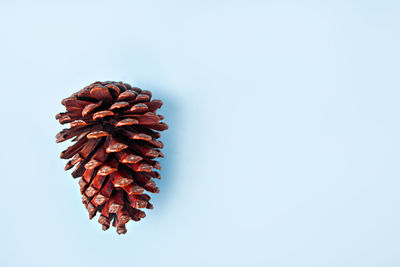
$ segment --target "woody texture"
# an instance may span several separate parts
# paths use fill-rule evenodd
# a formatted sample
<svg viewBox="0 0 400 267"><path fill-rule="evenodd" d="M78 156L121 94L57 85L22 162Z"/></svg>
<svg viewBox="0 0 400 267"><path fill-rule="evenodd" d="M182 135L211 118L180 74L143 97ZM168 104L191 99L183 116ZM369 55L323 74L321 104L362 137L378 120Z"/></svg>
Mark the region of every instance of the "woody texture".
<svg viewBox="0 0 400 267"><path fill-rule="evenodd" d="M159 141L160 135L159 131L167 130L168 126L163 121L163 116L155 114L162 105L162 100L151 100L152 96L151 92L134 87L126 83L109 81L107 82L95 82L61 101L67 111L56 115L56 119L62 124L69 124L70 128L64 129L56 135L56 142L62 142L72 138L73 144L59 155L63 159L69 159L65 167L66 171L76 166L72 173L73 178L79 178L80 191L82 195L82 201L88 211L90 220L99 213L98 221L106 231L111 225L115 227L118 234L126 234L126 223L131 220L138 221L146 216L142 209L153 209L149 195L144 192L160 193L153 178L160 179L160 175L156 170L162 168L156 159L165 155L159 150L163 147L163 143Z"/></svg>

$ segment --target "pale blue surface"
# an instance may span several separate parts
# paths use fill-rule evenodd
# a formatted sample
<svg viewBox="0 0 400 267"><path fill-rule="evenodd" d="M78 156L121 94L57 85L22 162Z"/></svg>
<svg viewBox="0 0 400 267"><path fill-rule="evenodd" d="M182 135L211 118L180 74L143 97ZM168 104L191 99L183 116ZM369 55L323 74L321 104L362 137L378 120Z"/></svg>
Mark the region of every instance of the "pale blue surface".
<svg viewBox="0 0 400 267"><path fill-rule="evenodd" d="M2 0L0 4L1 152L1 177L0 266L62 266L161 266L340 267L400 267L400 77L400 3L395 1L130 1L109 3L105 1L25 2ZM77 182L63 168L66 162L57 157L67 144L55 144L55 135L61 128L53 116L62 109L60 100L95 80L122 80L152 91L155 97L163 99L165 104L162 110L171 128L162 136L166 144L161 194L153 197L154 210L140 223L128 223L128 235L118 236L114 230L103 232L96 220L90 221L80 199Z"/></svg>

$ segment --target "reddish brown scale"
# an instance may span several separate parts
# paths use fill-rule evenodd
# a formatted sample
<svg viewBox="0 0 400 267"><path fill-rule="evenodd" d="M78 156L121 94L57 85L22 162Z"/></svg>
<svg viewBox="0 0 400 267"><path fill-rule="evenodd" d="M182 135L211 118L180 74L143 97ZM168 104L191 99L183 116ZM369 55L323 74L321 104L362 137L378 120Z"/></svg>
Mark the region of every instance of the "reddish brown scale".
<svg viewBox="0 0 400 267"><path fill-rule="evenodd" d="M82 197L82 202L85 206L89 203L89 199L84 193L83 195L83 191L81 191Z"/></svg>
<svg viewBox="0 0 400 267"><path fill-rule="evenodd" d="M111 138L106 149L106 152L109 153L115 152L119 152L127 148L128 146L126 144L119 142L114 138Z"/></svg>
<svg viewBox="0 0 400 267"><path fill-rule="evenodd" d="M82 111L82 117L85 117L91 113L102 104L102 101L98 101L100 102L90 104L86 106L85 107Z"/></svg>
<svg viewBox="0 0 400 267"><path fill-rule="evenodd" d="M101 195L108 199L111 195L114 189L114 187L112 183L110 178L109 177L106 183L105 183L100 192Z"/></svg>
<svg viewBox="0 0 400 267"><path fill-rule="evenodd" d="M72 121L70 124L71 127L86 126L88 123L82 120L75 120L76 121Z"/></svg>
<svg viewBox="0 0 400 267"><path fill-rule="evenodd" d="M85 191L85 195L87 195L89 197L93 197L98 191L94 188L91 186L89 186Z"/></svg>
<svg viewBox="0 0 400 267"><path fill-rule="evenodd" d="M105 230L106 230L110 227L112 216L113 215L110 215L108 211L109 209L109 202L105 202L105 203L101 211L101 216L100 214L98 222L102 225L102 229Z"/></svg>
<svg viewBox="0 0 400 267"><path fill-rule="evenodd" d="M87 139L81 139L73 145L68 148L62 152L61 151L60 158L64 159L68 159L72 157L79 152L84 147L87 142Z"/></svg>
<svg viewBox="0 0 400 267"><path fill-rule="evenodd" d="M85 164L85 168L88 169L93 169L101 165L103 163L94 159L93 159L91 160L87 163Z"/></svg>
<svg viewBox="0 0 400 267"><path fill-rule="evenodd" d="M73 138L73 137L82 134L80 133L85 133L87 134L89 130L85 127L73 127L75 128L65 129L64 129L56 135L56 141L57 143L62 142L69 139Z"/></svg>
<svg viewBox="0 0 400 267"><path fill-rule="evenodd" d="M126 91L122 93L118 96L117 100L120 101L131 101L135 100L135 99L137 95L137 93L133 91Z"/></svg>
<svg viewBox="0 0 400 267"><path fill-rule="evenodd" d="M157 179L161 179L161 177L160 173L157 172L157 171L153 171L148 174L149 175L154 178Z"/></svg>
<svg viewBox="0 0 400 267"><path fill-rule="evenodd" d="M148 95L151 99L152 96L152 93L150 91L146 90L142 90L141 93L142 94Z"/></svg>
<svg viewBox="0 0 400 267"><path fill-rule="evenodd" d="M161 137L160 133L143 126L135 125L135 127L123 127L127 129L126 130L134 132L141 132L151 136L153 136L151 137L157 139ZM125 130L123 129L117 129L120 131Z"/></svg>
<svg viewBox="0 0 400 267"><path fill-rule="evenodd" d="M142 194L144 192L144 188L141 187L133 182L129 184L123 188L127 193L129 195Z"/></svg>
<svg viewBox="0 0 400 267"><path fill-rule="evenodd" d="M110 108L110 110L124 108L124 107L128 107L129 105L129 103L124 101L120 101L122 102L115 102Z"/></svg>
<svg viewBox="0 0 400 267"><path fill-rule="evenodd" d="M102 119L106 117L112 116L116 115L111 111L107 110L105 111L101 111L94 113L92 118L94 119L92 120Z"/></svg>
<svg viewBox="0 0 400 267"><path fill-rule="evenodd" d="M142 187L146 190L150 192L155 193L159 191L159 190L151 176L144 173L136 172L135 175L135 183L136 181L138 185Z"/></svg>
<svg viewBox="0 0 400 267"><path fill-rule="evenodd" d="M79 154L75 154L72 158L66 165L64 169L67 170L71 169L74 166L78 163L82 161L83 160L84 160Z"/></svg>
<svg viewBox="0 0 400 267"><path fill-rule="evenodd" d="M82 180L83 179L87 182L85 183L90 183L90 182L92 178L95 173L95 170L93 169L86 169L82 176Z"/></svg>
<svg viewBox="0 0 400 267"><path fill-rule="evenodd" d="M159 119L157 116L153 115L149 115L131 114L128 113L122 116L125 118L129 118L137 120L139 125L152 125L157 124L159 123Z"/></svg>
<svg viewBox="0 0 400 267"><path fill-rule="evenodd" d="M79 183L81 194L86 190L88 184L82 177L79 181Z"/></svg>
<svg viewBox="0 0 400 267"><path fill-rule="evenodd" d="M121 224L125 225L131 218L127 210L125 209L121 210L121 211L117 213L117 218L120 223Z"/></svg>
<svg viewBox="0 0 400 267"><path fill-rule="evenodd" d="M89 102L95 102L94 99L91 98L90 92L89 92L87 87L85 87L85 88L73 94L73 96L77 97L78 99L82 99L89 100Z"/></svg>
<svg viewBox="0 0 400 267"><path fill-rule="evenodd" d="M143 158L132 153L128 150L124 150L117 153L116 154L117 157L120 162L123 163L127 164L128 163L136 163L142 160Z"/></svg>
<svg viewBox="0 0 400 267"><path fill-rule="evenodd" d="M160 124L154 124L148 125L149 128L155 130L159 131L163 131L168 129L168 125L163 122L158 123Z"/></svg>
<svg viewBox="0 0 400 267"><path fill-rule="evenodd" d="M79 100L75 98L67 100L63 103L66 108L67 111L75 112L74 111L78 112L82 112L83 108L88 105L93 103L87 101L81 100Z"/></svg>
<svg viewBox="0 0 400 267"><path fill-rule="evenodd" d="M146 94L139 94L136 98L134 102L137 103L139 103L148 102L151 98L152 97Z"/></svg>
<svg viewBox="0 0 400 267"><path fill-rule="evenodd" d="M125 171L121 170L119 171L114 173L110 175L110 179L115 187L126 187L129 183L133 182L133 180Z"/></svg>
<svg viewBox="0 0 400 267"><path fill-rule="evenodd" d="M142 197L142 195L129 195L128 197L130 204L131 207L138 209L142 209L147 208L148 204L148 200L150 200L145 197ZM145 194L144 196L146 196Z"/></svg>
<svg viewBox="0 0 400 267"><path fill-rule="evenodd" d="M109 103L112 101L112 97L110 92L108 88L101 85L97 85L91 89L90 92L91 97L104 102Z"/></svg>
<svg viewBox="0 0 400 267"><path fill-rule="evenodd" d="M86 143L80 151L80 155L84 158L88 158L89 154L93 152L95 148L101 141L101 139L91 139L86 142Z"/></svg>
<svg viewBox="0 0 400 267"><path fill-rule="evenodd" d="M144 113L148 111L148 107L147 105L142 103L138 103L138 104L133 105L129 111L135 113Z"/></svg>
<svg viewBox="0 0 400 267"><path fill-rule="evenodd" d="M65 170L75 167L72 177L80 177L79 184L83 203L88 211L90 219L100 212L98 221L102 225L102 229L107 230L112 224L116 229L118 234L126 233L126 225L130 220L138 221L147 215L140 209L150 209L154 206L149 202L150 198L144 191L155 193L160 192L153 179L160 179L160 174L154 169L161 169L161 164L154 159L164 156L159 149L164 146L158 139L160 135L159 131L167 130L168 126L161 121L165 118L157 113L162 104L162 100L152 100L152 93L122 82L95 82L62 101L67 111L56 114L56 119L62 124L70 123L71 128L62 130L56 137L56 142L61 142L71 139L74 144L61 153L61 158L70 159L66 165Z"/></svg>
<svg viewBox="0 0 400 267"><path fill-rule="evenodd" d="M105 176L109 175L117 171L119 170L116 168L111 167L113 166L108 165L104 165L98 170L98 174Z"/></svg>
<svg viewBox="0 0 400 267"><path fill-rule="evenodd" d="M115 124L116 127L125 126L127 126L137 124L139 123L138 120L133 119L129 118L121 120Z"/></svg>
<svg viewBox="0 0 400 267"><path fill-rule="evenodd" d="M100 190L105 180L106 176L101 175L97 174L93 179L90 186L97 190L98 191Z"/></svg>
<svg viewBox="0 0 400 267"><path fill-rule="evenodd" d="M107 159L108 155L108 153L106 153L106 149L105 145L104 145L100 147L95 153L92 158L93 159L102 163Z"/></svg>
<svg viewBox="0 0 400 267"><path fill-rule="evenodd" d="M103 195L100 193L98 193L94 198L93 196L92 202L98 206L99 205L100 205L104 204L107 200L107 198Z"/></svg>
<svg viewBox="0 0 400 267"><path fill-rule="evenodd" d="M119 96L121 91L118 87L119 86L117 86L113 84L107 84L106 86L109 90L110 94L112 95L113 99L115 99Z"/></svg>
<svg viewBox="0 0 400 267"><path fill-rule="evenodd" d="M139 155L139 156L144 157L155 158L159 156L159 151L148 144L141 144L138 142L133 142L127 146L135 152L138 151Z"/></svg>
<svg viewBox="0 0 400 267"><path fill-rule="evenodd" d="M110 199L109 212L112 213L117 213L122 210L124 203L124 198L123 191L119 190L115 190Z"/></svg>
<svg viewBox="0 0 400 267"><path fill-rule="evenodd" d="M94 139L107 136L110 135L107 132L103 131L93 131L95 132L90 132L86 137L89 139Z"/></svg>
<svg viewBox="0 0 400 267"><path fill-rule="evenodd" d="M152 100L152 101L145 104L148 106L148 110L152 112L154 112L158 109L163 105L163 102L160 100Z"/></svg>

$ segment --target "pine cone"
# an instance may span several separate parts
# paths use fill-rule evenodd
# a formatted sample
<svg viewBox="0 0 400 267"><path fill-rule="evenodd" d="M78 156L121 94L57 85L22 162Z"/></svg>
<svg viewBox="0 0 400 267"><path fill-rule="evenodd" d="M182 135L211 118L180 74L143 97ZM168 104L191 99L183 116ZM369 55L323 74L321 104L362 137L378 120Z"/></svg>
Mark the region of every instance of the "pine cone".
<svg viewBox="0 0 400 267"><path fill-rule="evenodd" d="M130 220L138 221L145 216L144 208L153 209L149 196L143 192L160 193L152 177L160 180L160 174L153 169L161 169L159 162L153 159L164 156L160 149L164 146L158 139L161 135L156 131L162 131L168 128L167 124L160 122L164 117L155 113L163 105L161 100L150 100L152 96L151 92L137 88L121 82L95 82L62 101L68 112L56 114L56 118L62 124L70 123L71 128L64 129L56 135L57 143L73 138L74 144L61 153L60 157L64 159L70 159L66 165L65 170L70 169L77 164L71 175L75 178L81 177L79 182L82 199L91 219L99 212L99 222L104 230L108 229L111 223L116 228L119 235L127 232L125 224Z"/></svg>

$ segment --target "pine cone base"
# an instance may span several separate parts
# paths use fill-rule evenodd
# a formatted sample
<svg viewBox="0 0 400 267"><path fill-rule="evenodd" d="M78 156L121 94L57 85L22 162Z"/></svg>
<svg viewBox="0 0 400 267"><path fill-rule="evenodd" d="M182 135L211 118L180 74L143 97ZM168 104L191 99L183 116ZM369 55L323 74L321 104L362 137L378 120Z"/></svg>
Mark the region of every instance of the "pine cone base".
<svg viewBox="0 0 400 267"><path fill-rule="evenodd" d="M70 128L64 129L56 135L56 143L71 139L75 143L59 155L63 159L69 159L65 167L66 171L76 166L71 175L75 178L80 178L79 183L82 200L92 220L99 212L99 222L106 231L111 225L115 227L118 234L126 234L126 223L131 220L138 221L147 215L142 209L153 209L149 196L144 192L160 193L153 178L160 179L160 175L155 169L161 170L161 166L156 159L164 156L160 149L164 147L162 142L158 140L160 136L159 131L167 130L168 126L163 121L163 116L155 114L162 105L162 100L151 100L151 92L134 87L126 83L106 81L108 82L96 82L84 88L61 102L67 110L56 115L56 119L62 124L70 123Z"/></svg>

